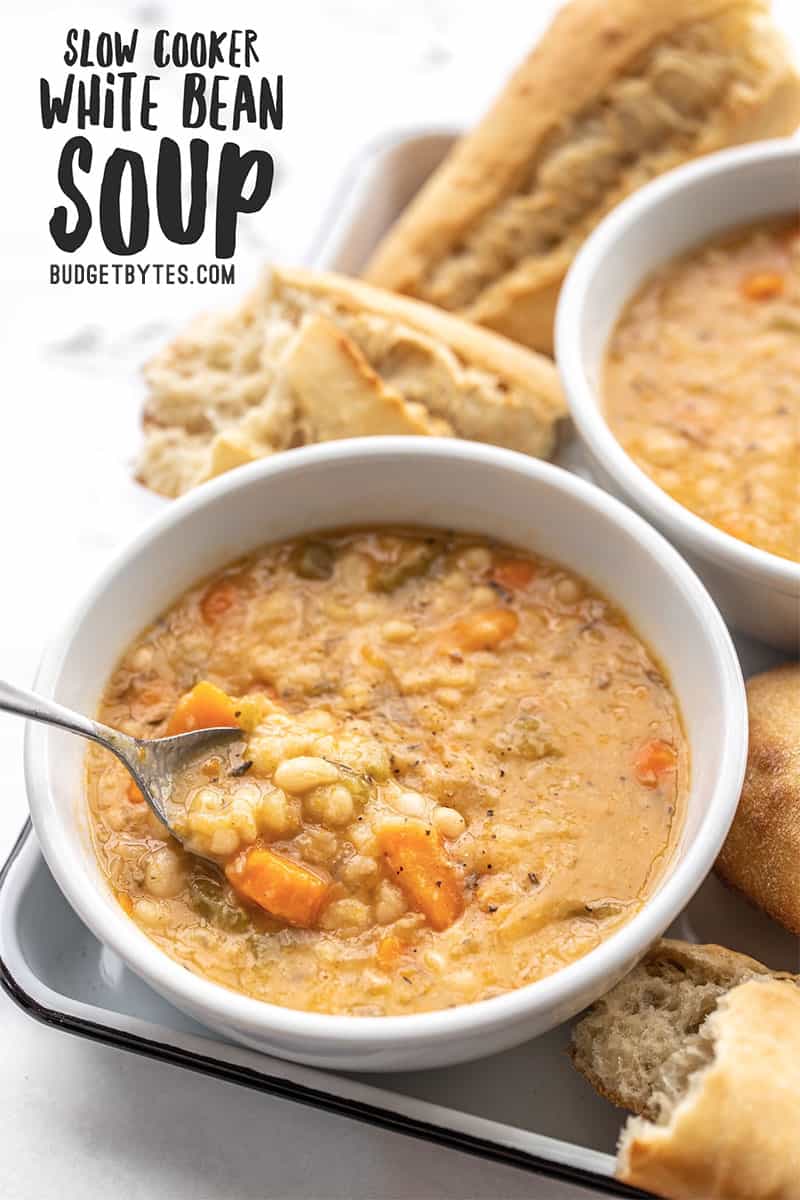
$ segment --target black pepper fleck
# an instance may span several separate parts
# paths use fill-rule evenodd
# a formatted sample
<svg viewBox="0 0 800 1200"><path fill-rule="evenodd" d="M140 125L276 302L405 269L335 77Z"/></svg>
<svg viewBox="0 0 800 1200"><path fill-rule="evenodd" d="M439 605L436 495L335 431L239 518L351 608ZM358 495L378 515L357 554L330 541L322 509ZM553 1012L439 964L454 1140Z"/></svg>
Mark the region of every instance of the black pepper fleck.
<svg viewBox="0 0 800 1200"><path fill-rule="evenodd" d="M233 777L240 777L247 773L253 767L253 760L246 760L230 770L229 775Z"/></svg>

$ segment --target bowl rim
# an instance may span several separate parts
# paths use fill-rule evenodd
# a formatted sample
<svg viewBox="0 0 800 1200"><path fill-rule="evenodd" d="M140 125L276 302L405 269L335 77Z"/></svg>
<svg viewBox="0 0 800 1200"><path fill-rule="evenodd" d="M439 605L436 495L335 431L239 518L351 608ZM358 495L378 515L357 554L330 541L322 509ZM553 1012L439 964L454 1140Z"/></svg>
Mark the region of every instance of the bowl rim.
<svg viewBox="0 0 800 1200"><path fill-rule="evenodd" d="M555 356L573 421L592 454L638 508L689 551L750 576L792 596L800 596L800 564L739 540L687 509L663 490L636 464L619 443L603 415L601 396L589 380L581 349L581 329L587 313L587 295L602 261L613 248L621 255L630 230L652 209L665 209L711 179L722 187L727 178L743 171L756 172L765 163L795 158L800 169L800 139L778 138L722 150L676 168L644 185L614 208L592 232L573 261L560 293L555 322ZM686 242L685 250L703 242L697 239ZM723 232L730 224L719 224L717 232ZM649 270L639 280L637 287L648 277Z"/></svg>
<svg viewBox="0 0 800 1200"><path fill-rule="evenodd" d="M677 861L673 872L629 922L585 955L547 977L492 998L436 1011L387 1016L350 1016L291 1009L245 996L190 971L164 952L120 910L99 903L100 891L71 850L65 854L58 834L63 818L49 789L48 727L28 722L25 739L25 776L32 818L40 846L59 887L85 924L148 984L189 1011L213 1014L209 1024L220 1024L278 1047L282 1040L302 1041L304 1054L335 1045L363 1054L419 1045L446 1036L448 1040L516 1024L535 1012L557 1011L596 977L618 978L668 926L689 901L710 870L734 816L744 774L747 752L747 711L742 672L729 632L709 593L679 553L639 515L596 486L555 465L495 446L442 438L392 437L350 439L302 448L252 463L204 484L169 505L111 558L43 655L35 686L50 697L69 653L74 633L115 577L147 552L152 542L196 512L255 482L334 460L382 457L414 460L420 455L481 463L526 475L593 507L635 541L645 557L655 558L671 571L712 651L718 674L722 750L720 766L698 831ZM67 867L74 857L78 869L73 875Z"/></svg>

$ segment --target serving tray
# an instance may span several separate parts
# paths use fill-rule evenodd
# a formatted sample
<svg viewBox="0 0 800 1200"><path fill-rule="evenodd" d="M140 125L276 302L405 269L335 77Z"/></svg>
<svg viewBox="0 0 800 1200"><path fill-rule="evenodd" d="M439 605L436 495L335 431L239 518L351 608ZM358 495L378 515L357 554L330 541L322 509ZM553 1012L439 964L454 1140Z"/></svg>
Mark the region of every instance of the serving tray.
<svg viewBox="0 0 800 1200"><path fill-rule="evenodd" d="M184 1016L146 986L83 926L61 895L44 862L28 822L0 875L0 984L23 1010L51 1026L246 1086L524 1169L536 1176L573 1184L582 1192L620 1196L644 1195L613 1181L613 1153L621 1122L619 1113L594 1093L570 1066L565 1051L570 1030L565 1025L518 1048L465 1065L428 1071L365 1076L336 1074L279 1061L230 1042ZM445 153L454 136L452 131L428 130L393 135L361 153L342 183L307 261L313 265L357 274L377 240ZM670 930L673 935L697 941L718 941L759 958L776 968L800 971L800 943L710 877ZM781 661L779 653L747 639L735 638L745 676ZM564 467L588 476L576 442L567 442L559 459Z"/></svg>

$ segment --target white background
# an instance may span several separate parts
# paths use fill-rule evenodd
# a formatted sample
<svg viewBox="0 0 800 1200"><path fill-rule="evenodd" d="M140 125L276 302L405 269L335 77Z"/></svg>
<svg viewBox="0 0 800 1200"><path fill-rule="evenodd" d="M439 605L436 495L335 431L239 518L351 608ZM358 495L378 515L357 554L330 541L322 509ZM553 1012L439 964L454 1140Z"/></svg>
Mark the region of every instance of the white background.
<svg viewBox="0 0 800 1200"><path fill-rule="evenodd" d="M38 110L39 76L46 75L56 88L64 73L63 36L71 23L95 30L140 27L140 70L155 28L194 30L252 27L259 31L260 73L285 75L285 130L241 135L243 143L270 148L277 165L275 193L262 213L242 223L236 260L238 293L266 260L301 261L344 168L363 144L390 129L427 125L466 125L476 118L547 21L555 5L546 0L265 0L219 4L155 0L110 4L87 0L72 5L28 0L4 12L0 75L3 126L0 323L3 342L0 441L0 678L30 683L43 645L110 554L160 505L129 481L137 445L141 362L197 308L230 304L228 288L61 288L48 285L48 263L59 256L46 230L57 197L57 153L73 129L42 132ZM0 1197L4 1200L47 1200L51 1197L176 1198L297 1198L557 1197L567 1192L518 1173L97 1046L34 1024L0 994ZM0 861L6 855L26 814L21 758L21 724L5 717L0 720ZM109 147L137 145L153 165L158 134L91 133L98 175ZM207 237L193 256L153 238L141 261L213 261L213 245ZM178 77L169 71L158 88L160 133L174 131ZM796 0L775 0L774 10L783 27L800 43L800 6ZM104 259L94 235L77 257L86 262Z"/></svg>

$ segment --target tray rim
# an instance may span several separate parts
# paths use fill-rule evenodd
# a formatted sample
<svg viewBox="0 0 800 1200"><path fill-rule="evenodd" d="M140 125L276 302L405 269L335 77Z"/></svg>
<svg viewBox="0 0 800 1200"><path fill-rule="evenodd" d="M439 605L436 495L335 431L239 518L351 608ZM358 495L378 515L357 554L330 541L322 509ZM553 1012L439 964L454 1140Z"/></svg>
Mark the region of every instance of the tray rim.
<svg viewBox="0 0 800 1200"><path fill-rule="evenodd" d="M0 987L14 1004L33 1019L45 1025L99 1043L317 1109L373 1126L528 1172L534 1176L576 1186L601 1195L647 1200L648 1193L626 1186L599 1169L550 1158L527 1149L385 1107L368 1099L326 1091L304 1082L259 1071L244 1064L180 1045L180 1041L207 1040L210 1048L217 1039L165 1030L165 1040L60 1009L51 998L60 996L43 983L41 997L16 977L5 957L0 938ZM48 870L36 843L31 821L27 818L0 871L0 912L6 906L15 868L25 870L22 855L30 853L29 878L35 868ZM591 1157L598 1167L614 1160L600 1151L565 1142L560 1144ZM346 1081L352 1090L378 1096L390 1090L359 1081ZM339 1079L336 1073L287 1063L289 1069L316 1077ZM443 1115L451 1110L431 1102L400 1096L409 1105L420 1105ZM258 1052L230 1044L233 1056L257 1056ZM511 1130L515 1127L465 1113L475 1121ZM129 1016L128 1021L146 1028L152 1023ZM97 1007L96 1011L125 1019L126 1015ZM546 1135L536 1134L545 1143L558 1141ZM30 966L31 979L40 982ZM262 1056L267 1064L273 1061L267 1056Z"/></svg>
<svg viewBox="0 0 800 1200"><path fill-rule="evenodd" d="M455 124L439 123L424 124L419 122L408 126L398 126L378 134L367 141L351 156L322 210L322 215L303 257L303 263L310 268L322 270L337 270L326 265L341 227L346 225L345 217L352 204L353 185L368 166L395 149L410 142L435 137L457 139L464 130Z"/></svg>

